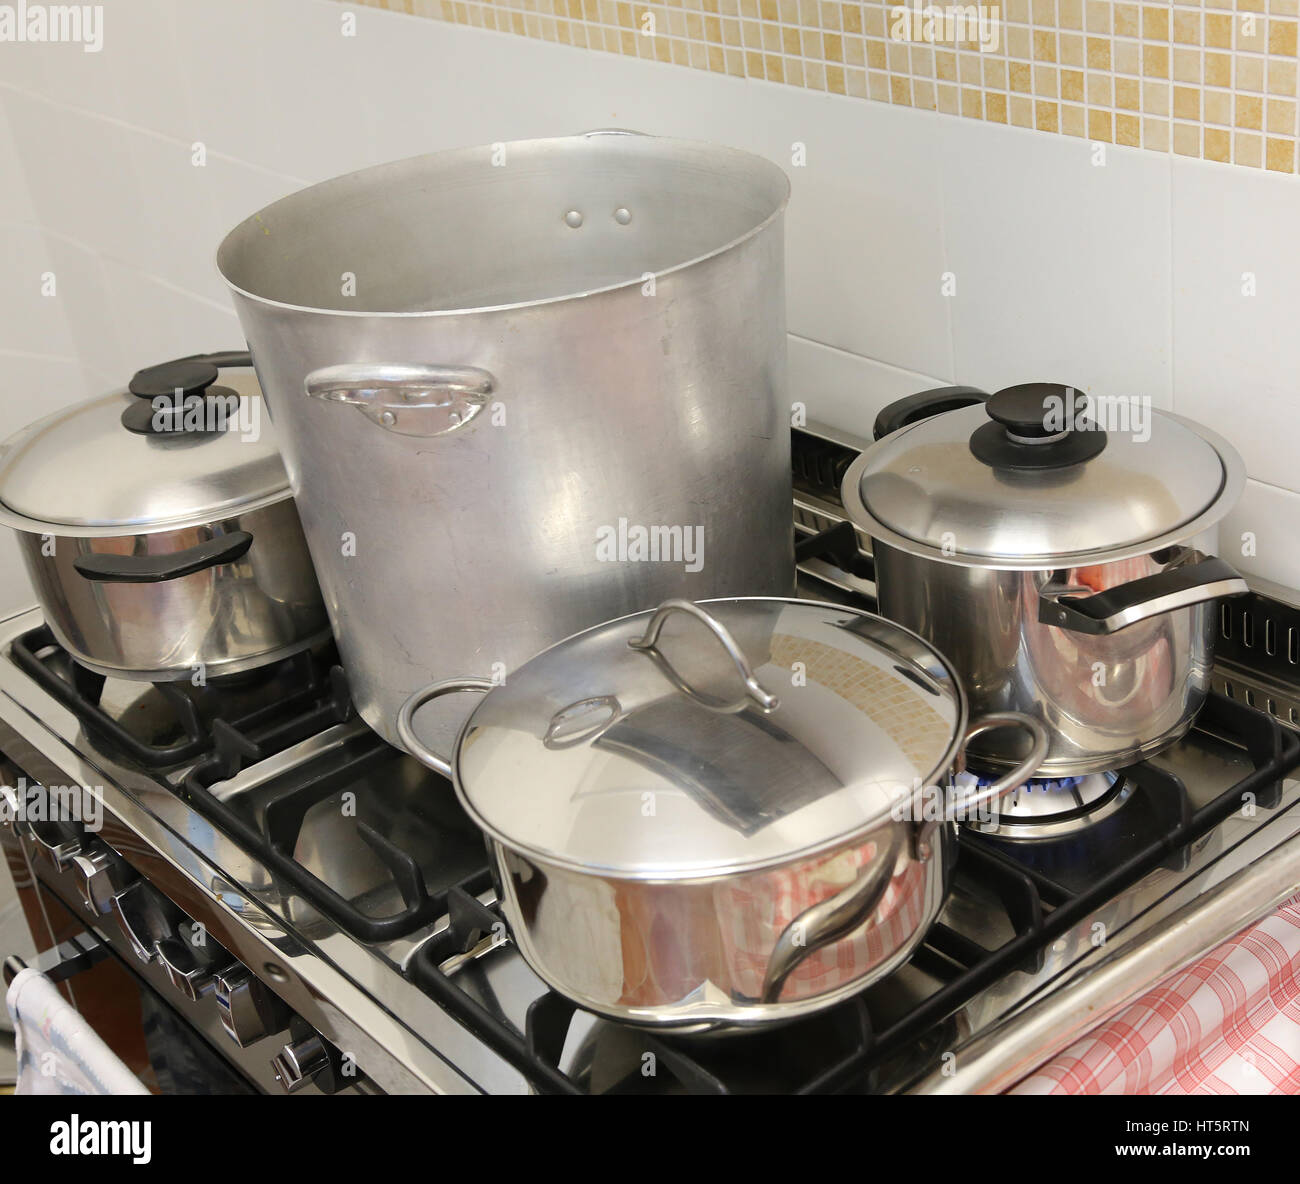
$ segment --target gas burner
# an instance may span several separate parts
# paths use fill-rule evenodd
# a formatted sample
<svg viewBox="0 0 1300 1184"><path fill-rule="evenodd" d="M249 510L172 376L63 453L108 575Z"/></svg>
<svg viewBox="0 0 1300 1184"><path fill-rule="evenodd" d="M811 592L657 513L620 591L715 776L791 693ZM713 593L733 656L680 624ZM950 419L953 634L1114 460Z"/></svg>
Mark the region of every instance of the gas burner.
<svg viewBox="0 0 1300 1184"><path fill-rule="evenodd" d="M982 834L1013 839L1035 839L1056 838L1088 828L1115 813L1131 796L1134 786L1130 780L1113 771L1066 778L1034 778L999 802L993 803L994 817L986 822L975 818L965 824ZM959 787L988 784L991 779L964 772L956 779Z"/></svg>

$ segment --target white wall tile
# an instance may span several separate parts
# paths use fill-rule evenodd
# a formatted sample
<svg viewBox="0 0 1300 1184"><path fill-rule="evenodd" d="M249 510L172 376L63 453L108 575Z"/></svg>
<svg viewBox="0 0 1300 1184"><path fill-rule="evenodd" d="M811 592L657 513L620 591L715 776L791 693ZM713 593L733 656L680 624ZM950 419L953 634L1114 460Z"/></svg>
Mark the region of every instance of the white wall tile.
<svg viewBox="0 0 1300 1184"><path fill-rule="evenodd" d="M75 240L128 259L146 253L153 230L143 208L140 180L130 164L129 129L39 97L12 91L5 95L11 129L24 170L32 202L42 225Z"/></svg>
<svg viewBox="0 0 1300 1184"><path fill-rule="evenodd" d="M887 403L929 389L952 384L948 380L901 369L792 335L788 344L788 362L791 400L805 402L809 419L870 440L875 416Z"/></svg>
<svg viewBox="0 0 1300 1184"><path fill-rule="evenodd" d="M74 360L0 352L0 441L32 422L86 396L85 377ZM35 597L23 568L14 535L7 529L0 529L0 616L33 605Z"/></svg>
<svg viewBox="0 0 1300 1184"><path fill-rule="evenodd" d="M1300 589L1300 494L1249 479L1239 504L1220 526L1220 549L1223 556L1244 574L1263 578L1293 590Z"/></svg>
<svg viewBox="0 0 1300 1184"><path fill-rule="evenodd" d="M1202 162L1175 160L1173 173L1175 410L1219 430L1241 450L1251 477L1284 488L1300 491L1297 439L1300 435L1300 180ZM1300 523L1297 519L1295 541L1300 550ZM1245 294L1253 282L1254 295Z"/></svg>
<svg viewBox="0 0 1300 1184"><path fill-rule="evenodd" d="M0 223L18 223L35 221L35 215L31 201L23 165L11 131L9 113L6 99L11 92L0 86L0 167L3 171L0 175Z"/></svg>
<svg viewBox="0 0 1300 1184"><path fill-rule="evenodd" d="M119 334L114 314L122 298L109 287L99 253L50 233L47 237L47 246L58 281L58 300L63 309L72 342L72 349L83 371L101 381L102 385L109 388L121 385L137 367L128 356Z"/></svg>
<svg viewBox="0 0 1300 1184"><path fill-rule="evenodd" d="M991 389L1026 381L1066 382L1096 394L1150 397L1160 408L1170 405L1170 343L1169 162L1162 154L1106 146L1104 166L1096 166L1089 141L942 116L944 224L948 263L958 285L951 304L956 381Z"/></svg>
<svg viewBox="0 0 1300 1184"><path fill-rule="evenodd" d="M0 349L37 355L72 357L73 350L64 305L59 299L59 276L42 230L32 225L0 224L0 299L4 312L0 319Z"/></svg>
<svg viewBox="0 0 1300 1184"><path fill-rule="evenodd" d="M146 274L111 259L103 259L105 282L114 297L114 320L124 353L129 360L120 380L122 384L140 367L187 354L242 348L244 343L233 309L224 304L199 299Z"/></svg>

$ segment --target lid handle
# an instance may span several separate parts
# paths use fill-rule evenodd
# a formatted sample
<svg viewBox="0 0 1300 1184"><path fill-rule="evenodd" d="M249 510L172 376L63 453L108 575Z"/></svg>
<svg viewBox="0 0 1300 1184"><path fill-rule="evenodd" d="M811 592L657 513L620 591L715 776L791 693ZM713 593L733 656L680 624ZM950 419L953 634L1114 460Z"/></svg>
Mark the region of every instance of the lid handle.
<svg viewBox="0 0 1300 1184"><path fill-rule="evenodd" d="M663 602L653 613L641 638L628 639L628 647L650 657L676 688L700 706L725 714L734 714L753 704L765 712L771 712L779 706L779 699L763 688L756 678L743 652L725 627L698 604L682 599L670 599ZM715 636L731 660L744 685L745 697L730 704L705 695L690 686L657 648L657 642L666 619L674 612L686 613L703 623Z"/></svg>
<svg viewBox="0 0 1300 1184"><path fill-rule="evenodd" d="M1107 434L1091 418L1090 401L1074 387L1056 383L1029 383L1005 388L992 395L985 406L990 422L976 429L970 438L971 452L981 461L996 469L1038 470L1063 468L1094 458L1106 448Z"/></svg>
<svg viewBox="0 0 1300 1184"><path fill-rule="evenodd" d="M128 390L141 401L126 408L121 417L122 425L134 434L168 436L210 436L215 434L208 425L224 424L238 404L240 396L233 390L215 386L221 368L252 367L251 355L247 350L194 355L165 362L137 371L128 384ZM197 413L199 427L190 427Z"/></svg>

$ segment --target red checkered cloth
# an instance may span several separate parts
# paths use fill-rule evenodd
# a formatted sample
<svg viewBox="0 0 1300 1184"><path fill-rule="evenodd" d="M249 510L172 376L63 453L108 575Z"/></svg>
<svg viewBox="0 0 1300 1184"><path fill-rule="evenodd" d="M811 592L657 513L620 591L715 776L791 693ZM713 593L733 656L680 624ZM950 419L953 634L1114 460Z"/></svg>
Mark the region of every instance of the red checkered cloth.
<svg viewBox="0 0 1300 1184"><path fill-rule="evenodd" d="M1174 975L1017 1085L1012 1093L1227 1094L1300 1094L1300 896L1296 896L1189 968Z"/></svg>

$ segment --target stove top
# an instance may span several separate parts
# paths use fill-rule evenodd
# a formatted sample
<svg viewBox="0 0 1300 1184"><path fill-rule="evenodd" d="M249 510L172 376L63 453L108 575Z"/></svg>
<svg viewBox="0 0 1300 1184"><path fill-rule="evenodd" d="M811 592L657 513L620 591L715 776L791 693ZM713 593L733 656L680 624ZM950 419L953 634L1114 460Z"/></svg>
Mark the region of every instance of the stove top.
<svg viewBox="0 0 1300 1184"><path fill-rule="evenodd" d="M938 1092L1004 1089L1090 1027L1280 902L1300 881L1300 782L1288 774L1300 761L1289 654L1291 610L1254 596L1244 608L1260 641L1260 662L1229 637L1213 695L1188 737L1161 755L1114 774L1026 787L985 829L962 828L950 900L919 951L900 971L834 1010L774 1030L740 1035L676 1037L629 1028L580 1012L537 979L520 958L498 913L482 841L445 780L381 741L351 714L344 681L328 648L222 686L164 689L88 681L67 663L33 610L0 623L0 751L29 781L97 786L106 816L97 836L32 830L53 889L75 904L78 893L70 853L110 848L278 996L296 1017L287 1032L252 1048L264 1060L287 1038L276 1072L289 1075L306 1031L358 1067L352 1087L405 1092ZM802 595L871 608L870 561L831 498L838 444L820 441L828 455L807 460L796 498ZM1247 629L1233 616L1238 644Z"/></svg>

